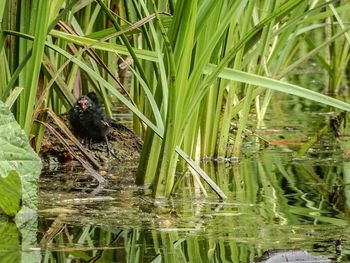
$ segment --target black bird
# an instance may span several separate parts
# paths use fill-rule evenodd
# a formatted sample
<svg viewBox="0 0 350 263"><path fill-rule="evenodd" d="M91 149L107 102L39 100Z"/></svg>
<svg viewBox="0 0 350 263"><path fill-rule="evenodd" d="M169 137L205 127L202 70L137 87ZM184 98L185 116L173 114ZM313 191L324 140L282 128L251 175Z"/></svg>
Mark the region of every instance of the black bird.
<svg viewBox="0 0 350 263"><path fill-rule="evenodd" d="M103 139L109 132L110 125L107 116L102 107L98 99L96 94L93 92L91 92L79 98L74 106L70 109L69 114L69 120L75 134L82 138L97 140Z"/></svg>
<svg viewBox="0 0 350 263"><path fill-rule="evenodd" d="M73 130L74 134L82 138L91 141L92 140L96 141L100 141L104 139L107 145L108 152L115 156L113 152L109 148L107 136L110 131L110 121L105 112L97 96L94 92L91 92L86 95L84 95L78 99L75 105L70 109L69 114L69 120Z"/></svg>

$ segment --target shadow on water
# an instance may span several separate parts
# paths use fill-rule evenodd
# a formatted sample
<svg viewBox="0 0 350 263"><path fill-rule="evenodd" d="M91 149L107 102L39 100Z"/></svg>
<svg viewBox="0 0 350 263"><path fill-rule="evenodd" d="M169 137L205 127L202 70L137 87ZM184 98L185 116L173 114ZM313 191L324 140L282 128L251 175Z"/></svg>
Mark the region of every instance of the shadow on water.
<svg viewBox="0 0 350 263"><path fill-rule="evenodd" d="M193 178L187 174L179 175L181 192L167 201L155 203L147 191L134 185L133 178L137 163L130 162L118 167L110 163L107 169L107 179L109 183L95 196L90 193L98 186L92 182L89 176L77 166L60 166L44 171L41 178L39 196L40 200L38 240L43 262L254 262L266 252L271 255L276 251L295 251L321 257L307 262L328 262L325 258L338 262L350 261L350 254L347 248L350 242L349 217L348 213L350 169L345 154L348 137L344 136L336 139L332 134L323 138L301 158L295 157L303 142L307 141L319 127L326 124L331 113L317 114L310 111L302 113L301 118L283 116L283 123L278 123L272 116L276 113L271 112L267 119L269 129L261 129L256 131L259 136L267 138L271 141L280 142L263 149L253 142L247 143L240 162L211 162L202 164L205 169L228 196L227 200L221 201L208 190L209 196L205 197L192 187ZM262 262L288 262L280 259ZM282 257L289 257L293 257L282 253Z"/></svg>

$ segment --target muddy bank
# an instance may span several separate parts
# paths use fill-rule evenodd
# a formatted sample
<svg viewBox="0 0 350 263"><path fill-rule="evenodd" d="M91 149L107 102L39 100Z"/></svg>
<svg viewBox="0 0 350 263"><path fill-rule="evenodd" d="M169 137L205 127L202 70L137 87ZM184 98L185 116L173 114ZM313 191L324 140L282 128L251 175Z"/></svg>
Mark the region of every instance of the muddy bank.
<svg viewBox="0 0 350 263"><path fill-rule="evenodd" d="M95 169L99 169L98 164L101 164L112 159L121 162L128 160L138 160L142 147L142 140L132 131L123 125L114 120L111 120L111 126L109 134L107 136L110 149L113 151L114 155L108 154L106 142L104 140L100 141L84 141L78 137L78 143L72 135L64 131L66 127L71 131L67 113L58 116L59 120L58 121L50 117L45 133L41 151L41 156L45 161L65 163L82 158L91 164ZM64 124L62 129L62 123Z"/></svg>

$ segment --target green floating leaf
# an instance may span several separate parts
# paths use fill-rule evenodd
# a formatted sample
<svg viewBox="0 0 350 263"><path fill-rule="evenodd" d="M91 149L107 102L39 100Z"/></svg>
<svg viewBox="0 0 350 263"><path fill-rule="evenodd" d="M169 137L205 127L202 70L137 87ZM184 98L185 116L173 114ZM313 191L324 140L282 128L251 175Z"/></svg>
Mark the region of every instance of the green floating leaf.
<svg viewBox="0 0 350 263"><path fill-rule="evenodd" d="M18 212L20 208L21 192L21 183L20 178L16 171L12 170L8 175L6 178L0 177L0 197L1 195L0 202L0 208L8 215L14 216Z"/></svg>
<svg viewBox="0 0 350 263"><path fill-rule="evenodd" d="M18 194L22 192L22 204L30 208L35 209L37 205L37 182L41 169L41 161L37 155L30 146L24 132L14 118L13 114L9 110L1 100L0 103L0 176L3 180L0 180L0 186L1 190L11 192L7 196L11 196L11 200L15 199ZM5 208L1 206L5 213L10 211L9 215L12 215L13 211L18 210L18 206L17 202L12 202L10 206ZM16 176L19 176L21 182L17 182ZM8 202L5 202L0 205L3 205Z"/></svg>
<svg viewBox="0 0 350 263"><path fill-rule="evenodd" d="M1 238L0 243L0 263L10 263L21 262L20 245L20 235L17 229L15 224L6 222L4 222L0 224L0 234Z"/></svg>

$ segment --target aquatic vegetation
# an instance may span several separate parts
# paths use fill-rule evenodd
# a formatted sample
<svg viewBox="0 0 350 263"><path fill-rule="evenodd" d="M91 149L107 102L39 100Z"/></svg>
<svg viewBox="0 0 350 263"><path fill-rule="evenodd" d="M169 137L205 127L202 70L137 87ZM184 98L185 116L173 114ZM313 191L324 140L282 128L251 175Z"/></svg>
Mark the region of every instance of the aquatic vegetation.
<svg viewBox="0 0 350 263"><path fill-rule="evenodd" d="M0 101L0 186L0 208L6 215L15 216L22 206L35 210L37 207L37 183L41 170L41 161L28 142L24 132L18 124L9 109L4 103Z"/></svg>
<svg viewBox="0 0 350 263"><path fill-rule="evenodd" d="M349 39L347 32L350 26L343 22L349 13L349 5L346 1L310 2L299 0L271 1L188 1L184 0L155 2L139 0L106 3L102 0L81 4L72 1L36 2L32 4L28 0L17 9L15 1L0 4L1 25L0 62L3 66L1 72L0 95L3 100L7 98L15 85L25 87L14 105L15 116L27 135L34 134L36 150L40 149L44 126L35 123L36 118L44 122L46 117L42 110L48 107L59 113L66 111L75 101L73 94L82 94L92 90L100 94L109 116L113 102L117 99L133 112L134 130L145 140L137 177L137 183L151 186L156 197L168 197L175 189L175 170L193 169L222 199L226 196L193 160L198 156L213 158L240 158L244 134L253 111L255 127L260 128L275 91L291 94L310 99L349 112L350 106L345 102L323 95L322 90L313 90L288 83L287 76L291 71L312 58L318 60L320 65L326 69L332 81L328 91L335 92L346 84L346 69L349 59L348 51ZM232 123L238 124L232 139ZM131 76L122 80L125 73Z"/></svg>

